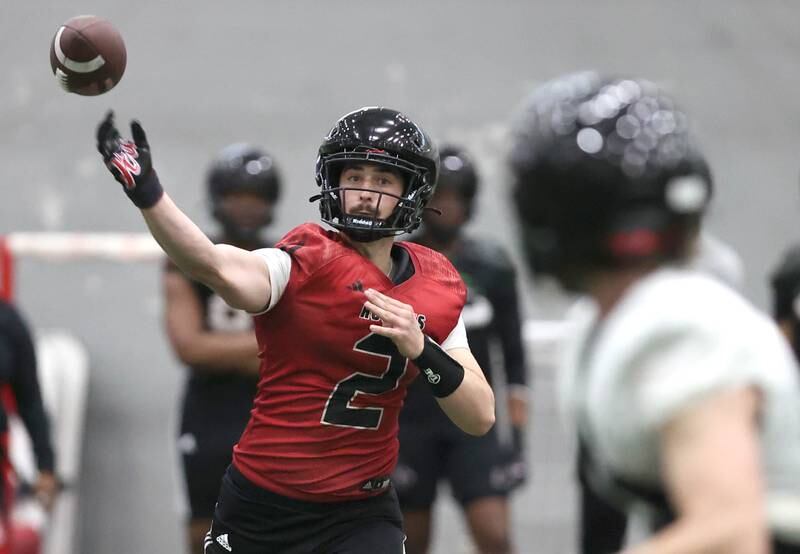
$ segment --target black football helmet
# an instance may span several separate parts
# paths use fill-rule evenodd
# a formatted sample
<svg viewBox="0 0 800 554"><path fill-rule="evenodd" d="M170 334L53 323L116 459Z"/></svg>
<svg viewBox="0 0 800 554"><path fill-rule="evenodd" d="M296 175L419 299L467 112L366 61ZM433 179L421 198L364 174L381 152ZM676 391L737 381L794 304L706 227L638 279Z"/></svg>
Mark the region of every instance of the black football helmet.
<svg viewBox="0 0 800 554"><path fill-rule="evenodd" d="M229 192L248 191L260 196L272 206L278 202L281 192L281 176L273 158L261 148L246 143L235 143L224 148L212 163L207 175L208 194L213 217L221 224L228 238L232 240L252 241L260 230L272 223L272 209L257 228L245 228L233 221L221 208L221 201Z"/></svg>
<svg viewBox="0 0 800 554"><path fill-rule="evenodd" d="M684 255L687 237L695 232L712 195L712 178L707 164L690 139L686 117L666 94L646 80L602 76L594 72L583 72L558 78L537 89L528 99L514 128L509 162L514 181L514 199L518 211L525 252L533 271L553 275L568 289L580 289L585 269L618 266L649 260L673 260Z"/></svg>
<svg viewBox="0 0 800 554"><path fill-rule="evenodd" d="M448 190L452 191L463 205L465 218L452 219L438 210L447 210L448 208L436 205L436 195L433 199L434 209L425 214L424 218L423 233L429 239L443 247L450 244L460 236L463 226L473 213L474 201L478 191L479 177L475 167L468 155L462 148L447 144L440 149L440 171L436 189L437 196Z"/></svg>
<svg viewBox="0 0 800 554"><path fill-rule="evenodd" d="M367 242L388 236L411 232L419 226L423 210L433 193L436 184L439 166L439 156L436 146L422 129L402 113L391 109L379 107L365 107L345 115L334 125L320 146L316 166L316 180L321 193L312 197L310 201L318 201L322 221L344 232L353 240ZM339 178L345 165L355 161L371 162L399 170L404 179L404 191L390 217L384 220L363 215L351 216L344 213L340 191L356 189L340 187ZM380 193L379 202L386 193Z"/></svg>
<svg viewBox="0 0 800 554"><path fill-rule="evenodd" d="M440 149L440 170L437 189L451 189L457 192L466 205L468 215L472 215L474 207L474 201L477 195L480 180L475 166L466 151L462 148L452 145L446 145Z"/></svg>

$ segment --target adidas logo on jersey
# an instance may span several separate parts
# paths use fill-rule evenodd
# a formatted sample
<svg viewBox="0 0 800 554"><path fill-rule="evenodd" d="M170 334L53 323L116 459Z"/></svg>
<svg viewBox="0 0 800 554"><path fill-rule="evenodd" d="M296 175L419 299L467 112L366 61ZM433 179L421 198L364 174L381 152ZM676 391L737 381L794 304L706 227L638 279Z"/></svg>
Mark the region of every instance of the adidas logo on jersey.
<svg viewBox="0 0 800 554"><path fill-rule="evenodd" d="M372 491L382 489L388 487L391 481L389 476L382 476L377 478L374 478L366 482L362 485L361 489L365 491Z"/></svg>
<svg viewBox="0 0 800 554"><path fill-rule="evenodd" d="M425 374L429 383L434 384L434 385L439 383L441 379L441 376L433 371L432 369L428 368L427 367L424 371Z"/></svg>
<svg viewBox="0 0 800 554"><path fill-rule="evenodd" d="M215 540L225 549L230 552L232 552L232 549L229 543L228 538L228 533L220 535Z"/></svg>
<svg viewBox="0 0 800 554"><path fill-rule="evenodd" d="M361 280L357 280L347 287L347 288L353 291L359 292L363 292L364 289L363 284Z"/></svg>

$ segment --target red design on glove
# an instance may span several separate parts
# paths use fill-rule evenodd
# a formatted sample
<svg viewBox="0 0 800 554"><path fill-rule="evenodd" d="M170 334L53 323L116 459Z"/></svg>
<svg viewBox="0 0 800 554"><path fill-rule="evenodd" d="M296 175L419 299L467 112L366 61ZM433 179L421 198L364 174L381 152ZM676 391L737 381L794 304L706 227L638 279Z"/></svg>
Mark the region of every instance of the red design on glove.
<svg viewBox="0 0 800 554"><path fill-rule="evenodd" d="M137 160L138 156L138 150L134 142L126 140L120 143L120 151L113 154L113 158L110 163L118 170L121 177L125 182L126 188L133 190L136 187L135 176L139 176L141 172L141 167Z"/></svg>

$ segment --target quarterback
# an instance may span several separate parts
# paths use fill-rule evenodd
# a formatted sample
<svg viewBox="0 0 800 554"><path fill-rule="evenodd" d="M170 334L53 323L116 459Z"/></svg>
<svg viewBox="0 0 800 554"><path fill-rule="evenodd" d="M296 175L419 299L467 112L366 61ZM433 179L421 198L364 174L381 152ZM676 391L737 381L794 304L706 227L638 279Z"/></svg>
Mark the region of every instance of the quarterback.
<svg viewBox="0 0 800 554"><path fill-rule="evenodd" d="M108 168L143 215L151 232L170 258L189 277L206 285L233 307L253 313L261 363L259 383L249 421L226 472L205 546L205 553L259 554L266 552L402 553L403 547L402 523L396 496L389 478L398 457L398 416L408 384L420 373L441 408L465 432L481 436L494 424L494 396L468 346L461 313L465 300L465 285L446 257L413 243L394 242L394 236L416 229L436 184L439 156L427 133L402 113L384 108L363 108L341 117L319 147L316 171L321 219L336 231L307 223L292 230L273 248L250 251L211 242L165 194L153 169L148 142L138 121L131 124L133 142L121 139L110 113L97 130L98 147Z"/></svg>

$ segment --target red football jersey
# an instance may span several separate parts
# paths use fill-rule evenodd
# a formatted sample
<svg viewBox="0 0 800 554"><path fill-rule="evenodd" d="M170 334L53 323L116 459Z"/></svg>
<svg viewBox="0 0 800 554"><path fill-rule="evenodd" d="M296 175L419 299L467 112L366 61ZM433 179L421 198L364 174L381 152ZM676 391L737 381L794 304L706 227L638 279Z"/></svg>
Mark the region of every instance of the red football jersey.
<svg viewBox="0 0 800 554"><path fill-rule="evenodd" d="M373 495L396 466L398 447L398 417L408 385L418 374L418 369L399 354L390 339L371 333L368 327L377 321L365 307L364 289L372 288L412 306L426 334L441 344L456 325L466 298L465 285L447 258L425 247L407 242L395 243L407 250L414 267L414 276L396 286L380 269L344 242L338 232L324 230L316 224L304 224L289 232L277 245L293 258L290 279L281 299L269 312L255 317L255 327L262 358L260 380L249 422L234 452L234 464L245 477L262 487L288 497L312 501L336 501Z"/></svg>

